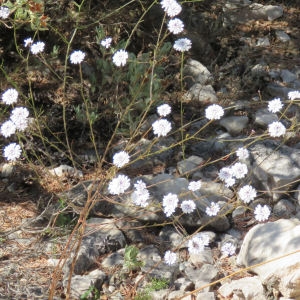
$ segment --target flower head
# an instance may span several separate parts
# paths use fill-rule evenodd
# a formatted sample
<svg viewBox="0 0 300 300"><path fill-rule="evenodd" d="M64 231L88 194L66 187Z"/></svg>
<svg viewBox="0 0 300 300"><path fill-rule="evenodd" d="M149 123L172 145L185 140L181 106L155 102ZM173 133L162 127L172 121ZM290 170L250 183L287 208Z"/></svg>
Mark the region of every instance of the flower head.
<svg viewBox="0 0 300 300"><path fill-rule="evenodd" d="M33 42L32 38L29 37L29 38L24 39L24 47L26 47L30 46Z"/></svg>
<svg viewBox="0 0 300 300"><path fill-rule="evenodd" d="M216 216L220 210L220 207L218 203L212 202L209 208L208 206L206 209L206 214L209 216Z"/></svg>
<svg viewBox="0 0 300 300"><path fill-rule="evenodd" d="M17 107L12 110L10 118L11 120L15 125L17 130L23 131L27 128L28 124L28 120L29 112L27 108L23 107Z"/></svg>
<svg viewBox="0 0 300 300"><path fill-rule="evenodd" d="M285 134L286 130L285 126L280 122L276 121L274 121L274 122L268 125L268 131L271 137L277 137L281 136Z"/></svg>
<svg viewBox="0 0 300 300"><path fill-rule="evenodd" d="M177 40L176 40L173 46L174 49L181 52L185 52L190 50L192 45L192 43L190 39L186 38L181 38Z"/></svg>
<svg viewBox="0 0 300 300"><path fill-rule="evenodd" d="M282 109L283 105L280 99L281 98L276 98L274 99L270 101L269 100L268 106L268 110L273 113L279 112Z"/></svg>
<svg viewBox="0 0 300 300"><path fill-rule="evenodd" d="M1 6L0 9L0 18L3 19L7 19L10 13L10 9L9 8L5 6Z"/></svg>
<svg viewBox="0 0 300 300"><path fill-rule="evenodd" d="M159 115L160 116L164 117L170 114L171 113L171 109L170 105L166 104L163 104L157 107L157 112Z"/></svg>
<svg viewBox="0 0 300 300"><path fill-rule="evenodd" d="M45 45L45 43L43 42L39 42L41 41L31 44L30 49L31 53L35 55L44 51Z"/></svg>
<svg viewBox="0 0 300 300"><path fill-rule="evenodd" d="M256 192L255 188L254 188L250 185L245 185L239 190L238 194L240 198L243 202L248 203L253 200L256 196L257 193Z"/></svg>
<svg viewBox="0 0 300 300"><path fill-rule="evenodd" d="M188 186L188 188L189 190L194 192L200 189L202 184L201 180L197 180L199 181L191 181Z"/></svg>
<svg viewBox="0 0 300 300"><path fill-rule="evenodd" d="M184 213L188 214L193 212L196 208L196 205L194 201L192 200L184 200L183 202L182 200L181 206L180 206L183 212Z"/></svg>
<svg viewBox="0 0 300 300"><path fill-rule="evenodd" d="M123 167L125 165L129 162L129 155L128 153L124 151L121 151L119 152L115 154L114 153L113 160L113 164L117 166L119 168Z"/></svg>
<svg viewBox="0 0 300 300"><path fill-rule="evenodd" d="M231 256L235 254L236 250L236 246L229 242L222 244L221 250L222 254L226 256Z"/></svg>
<svg viewBox="0 0 300 300"><path fill-rule="evenodd" d="M204 247L208 245L209 243L209 239L208 235L203 233L200 233L196 235L188 242L188 250L190 254L198 254L204 250Z"/></svg>
<svg viewBox="0 0 300 300"><path fill-rule="evenodd" d="M177 34L183 31L184 29L184 24L180 19L176 18L169 20L168 25L167 25L170 32L174 34Z"/></svg>
<svg viewBox="0 0 300 300"><path fill-rule="evenodd" d="M171 123L167 120L165 119L161 119L156 121L152 124L153 131L158 137L162 136L166 136L171 130Z"/></svg>
<svg viewBox="0 0 300 300"><path fill-rule="evenodd" d="M223 109L220 105L214 104L213 104L206 108L205 113L206 118L210 120L217 120L221 118L224 114L224 110Z"/></svg>
<svg viewBox="0 0 300 300"><path fill-rule="evenodd" d="M182 8L180 4L177 1L173 0L162 0L160 4L165 12L169 17L173 17L177 15L181 12Z"/></svg>
<svg viewBox="0 0 300 300"><path fill-rule="evenodd" d="M237 157L241 160L244 160L248 158L249 156L249 151L246 149L242 147L241 147L237 149L236 153Z"/></svg>
<svg viewBox="0 0 300 300"><path fill-rule="evenodd" d="M243 163L238 162L233 165L232 165L231 169L232 173L235 178L240 179L244 177L245 177L248 172L248 170L247 165Z"/></svg>
<svg viewBox="0 0 300 300"><path fill-rule="evenodd" d="M112 42L112 38L110 37L108 37L100 41L101 46L105 47L106 49L110 48Z"/></svg>
<svg viewBox="0 0 300 300"><path fill-rule="evenodd" d="M76 50L72 52L70 56L70 62L73 64L78 64L82 63L82 62L84 59L86 54L82 51L80 50Z"/></svg>
<svg viewBox="0 0 300 300"><path fill-rule="evenodd" d="M145 190L146 188L146 183L141 180L139 180L134 184L134 188L138 191Z"/></svg>
<svg viewBox="0 0 300 300"><path fill-rule="evenodd" d="M14 161L20 157L22 152L21 149L20 145L19 145L15 143L12 143L8 145L4 148L4 153L3 155L6 159L10 161Z"/></svg>
<svg viewBox="0 0 300 300"><path fill-rule="evenodd" d="M219 177L222 181L225 181L233 177L233 173L232 168L228 167L224 167L219 171L218 175Z"/></svg>
<svg viewBox="0 0 300 300"><path fill-rule="evenodd" d="M177 195L175 194L169 193L163 197L163 202L164 212L168 218L172 213L174 213L179 201Z"/></svg>
<svg viewBox="0 0 300 300"><path fill-rule="evenodd" d="M13 89L14 88L10 88L4 92L2 96L2 102L8 105L12 104L17 102L18 97L18 93L17 90Z"/></svg>
<svg viewBox="0 0 300 300"><path fill-rule="evenodd" d="M261 206L259 203L255 208L254 212L255 218L256 220L260 222L268 220L269 217L271 212L268 206L267 205Z"/></svg>
<svg viewBox="0 0 300 300"><path fill-rule="evenodd" d="M149 191L146 189L138 189L140 190L136 190L132 193L131 198L134 204L138 206L145 207L149 205L148 201L150 197Z"/></svg>
<svg viewBox="0 0 300 300"><path fill-rule="evenodd" d="M299 99L300 99L300 91L292 91L288 93L288 97L290 100Z"/></svg>
<svg viewBox="0 0 300 300"><path fill-rule="evenodd" d="M172 252L169 250L165 252L164 258L164 262L169 265L172 265L176 263L177 257L176 253Z"/></svg>
<svg viewBox="0 0 300 300"><path fill-rule="evenodd" d="M121 66L125 66L127 62L128 58L128 52L122 49L114 53L112 59L114 64L119 67Z"/></svg>
<svg viewBox="0 0 300 300"><path fill-rule="evenodd" d="M3 136L7 138L8 137L15 133L16 131L16 127L14 123L11 120L7 120L9 121L4 122L1 127L0 131Z"/></svg>
<svg viewBox="0 0 300 300"><path fill-rule="evenodd" d="M108 189L110 193L110 194L117 195L124 193L130 186L130 179L125 175L118 175L116 178L112 179L110 183L109 184Z"/></svg>

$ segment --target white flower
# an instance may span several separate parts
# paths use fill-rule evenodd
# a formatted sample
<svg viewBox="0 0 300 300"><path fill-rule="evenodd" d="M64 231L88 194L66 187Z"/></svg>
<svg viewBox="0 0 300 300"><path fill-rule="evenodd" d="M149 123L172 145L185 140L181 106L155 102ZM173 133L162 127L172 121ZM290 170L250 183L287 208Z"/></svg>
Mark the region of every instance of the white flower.
<svg viewBox="0 0 300 300"><path fill-rule="evenodd" d="M242 147L241 147L237 149L236 153L237 157L241 160L244 160L248 158L249 156L249 151L246 149Z"/></svg>
<svg viewBox="0 0 300 300"><path fill-rule="evenodd" d="M236 250L236 246L229 242L222 244L221 250L222 254L226 256L231 256L235 254Z"/></svg>
<svg viewBox="0 0 300 300"><path fill-rule="evenodd" d="M159 116L163 116L164 117L170 114L171 113L171 109L170 105L166 104L163 104L157 107L157 114L158 112Z"/></svg>
<svg viewBox="0 0 300 300"><path fill-rule="evenodd" d="M172 213L174 213L178 203L178 198L176 194L169 193L163 197L163 202L164 212L168 218Z"/></svg>
<svg viewBox="0 0 300 300"><path fill-rule="evenodd" d="M3 19L7 19L10 13L10 9L9 8L5 6L1 6L0 9L0 18Z"/></svg>
<svg viewBox="0 0 300 300"><path fill-rule="evenodd" d="M244 177L245 177L248 172L248 170L247 165L243 163L238 162L236 163L235 164L231 166L232 173L235 178L240 179Z"/></svg>
<svg viewBox="0 0 300 300"><path fill-rule="evenodd" d="M4 148L4 153L3 155L6 159L10 161L14 161L20 157L21 155L21 148L18 144L14 143L12 143L8 145Z"/></svg>
<svg viewBox="0 0 300 300"><path fill-rule="evenodd" d="M181 204L181 208L183 212L184 213L188 214L193 212L196 208L196 204L195 203L193 200L184 200Z"/></svg>
<svg viewBox="0 0 300 300"><path fill-rule="evenodd" d="M220 207L218 203L212 202L209 208L208 206L206 209L206 214L210 216L216 216L220 210Z"/></svg>
<svg viewBox="0 0 300 300"><path fill-rule="evenodd" d="M232 178L233 176L233 172L231 168L229 167L224 167L219 171L218 175L219 177L222 181L226 181Z"/></svg>
<svg viewBox="0 0 300 300"><path fill-rule="evenodd" d="M226 187L230 187L234 185L236 182L235 178L231 177L229 179L228 177L225 181L225 185Z"/></svg>
<svg viewBox="0 0 300 300"><path fill-rule="evenodd" d="M209 239L208 235L203 233L200 233L196 235L188 242L188 250L190 254L198 254L204 250L204 247L208 245L209 243Z"/></svg>
<svg viewBox="0 0 300 300"><path fill-rule="evenodd" d="M290 100L300 99L300 91L292 91L288 93L288 96Z"/></svg>
<svg viewBox="0 0 300 300"><path fill-rule="evenodd" d="M110 193L110 194L117 195L124 193L130 186L130 180L127 176L123 175L117 175L119 176L115 178L111 180L111 181L109 184L108 189Z"/></svg>
<svg viewBox="0 0 300 300"><path fill-rule="evenodd" d="M274 99L270 101L269 100L268 106L268 110L273 113L279 112L282 109L283 105L280 99L281 98L276 98Z"/></svg>
<svg viewBox="0 0 300 300"><path fill-rule="evenodd" d="M100 44L107 49L110 48L112 42L112 38L110 37L108 37L106 38L102 40L101 40Z"/></svg>
<svg viewBox="0 0 300 300"><path fill-rule="evenodd" d="M250 185L245 185L239 190L238 194L240 198L243 202L248 203L253 200L256 196L256 192L255 188L254 188Z"/></svg>
<svg viewBox="0 0 300 300"><path fill-rule="evenodd" d="M169 20L167 27L168 26L169 31L174 34L177 34L183 31L184 29L184 24L180 19L176 18Z"/></svg>
<svg viewBox="0 0 300 300"><path fill-rule="evenodd" d="M254 210L255 218L256 220L260 222L268 220L269 217L271 212L270 211L269 207L267 205L261 206L259 203Z"/></svg>
<svg viewBox="0 0 300 300"><path fill-rule="evenodd" d="M113 160L113 164L117 166L119 168L123 167L125 165L129 162L129 155L128 153L124 151L121 151L119 152L115 154L114 153Z"/></svg>
<svg viewBox="0 0 300 300"><path fill-rule="evenodd" d="M274 122L268 125L268 131L271 137L277 137L281 136L285 134L286 130L285 126L280 122L276 121L274 121Z"/></svg>
<svg viewBox="0 0 300 300"><path fill-rule="evenodd" d="M146 188L146 183L141 180L139 180L134 184L134 188L138 191L145 190Z"/></svg>
<svg viewBox="0 0 300 300"><path fill-rule="evenodd" d="M17 107L12 110L10 118L11 120L15 125L17 130L23 131L27 128L28 124L28 120L29 112L27 108L23 107Z"/></svg>
<svg viewBox="0 0 300 300"><path fill-rule="evenodd" d="M181 52L185 52L191 49L192 43L190 39L186 38L181 38L177 40L176 40L173 46L174 49Z"/></svg>
<svg viewBox="0 0 300 300"><path fill-rule="evenodd" d="M141 190L136 190L132 193L131 198L134 204L139 206L144 207L148 206L149 203L147 202L150 196L149 191L146 189L139 189Z"/></svg>
<svg viewBox="0 0 300 300"><path fill-rule="evenodd" d="M119 67L121 66L125 66L127 62L128 58L128 52L122 49L114 53L113 57L112 58L114 64Z"/></svg>
<svg viewBox="0 0 300 300"><path fill-rule="evenodd" d="M213 104L206 108L205 113L206 118L210 120L217 120L221 118L224 114L224 110L223 109L220 105L214 104Z"/></svg>
<svg viewBox="0 0 300 300"><path fill-rule="evenodd" d="M193 181L189 183L188 188L189 190L194 192L195 191L199 190L200 189L202 184L201 180L197 180L199 181Z"/></svg>
<svg viewBox="0 0 300 300"><path fill-rule="evenodd" d="M44 51L45 45L45 43L43 42L39 42L41 41L37 42L31 45L30 48L31 53L35 55Z"/></svg>
<svg viewBox="0 0 300 300"><path fill-rule="evenodd" d="M17 102L18 97L18 93L16 89L11 88L7 90L3 93L2 97L2 101L6 104L9 105Z"/></svg>
<svg viewBox="0 0 300 300"><path fill-rule="evenodd" d="M30 46L33 42L32 38L29 37L29 38L24 39L24 47L26 47Z"/></svg>
<svg viewBox="0 0 300 300"><path fill-rule="evenodd" d="M176 253L172 252L169 250L165 252L164 258L164 262L169 265L172 265L176 263L177 257Z"/></svg>
<svg viewBox="0 0 300 300"><path fill-rule="evenodd" d="M152 124L153 131L158 137L162 136L166 136L171 130L171 123L167 120L165 119L161 119L156 121Z"/></svg>
<svg viewBox="0 0 300 300"><path fill-rule="evenodd" d="M8 137L15 133L16 131L16 127L14 123L10 120L7 121L2 124L2 125L0 130L2 135L7 138Z"/></svg>
<svg viewBox="0 0 300 300"><path fill-rule="evenodd" d="M72 52L70 56L70 62L73 64L78 64L82 63L82 62L84 59L86 54L82 51L80 50L76 50Z"/></svg>
<svg viewBox="0 0 300 300"><path fill-rule="evenodd" d="M173 17L177 15L181 12L182 8L180 4L177 1L173 0L162 0L160 4L165 12L169 17Z"/></svg>

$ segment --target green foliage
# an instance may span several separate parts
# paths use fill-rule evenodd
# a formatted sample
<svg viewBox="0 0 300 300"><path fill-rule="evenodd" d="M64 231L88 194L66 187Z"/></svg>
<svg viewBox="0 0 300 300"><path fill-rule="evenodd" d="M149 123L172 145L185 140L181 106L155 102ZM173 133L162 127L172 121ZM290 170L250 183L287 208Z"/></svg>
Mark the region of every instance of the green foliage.
<svg viewBox="0 0 300 300"><path fill-rule="evenodd" d="M80 300L96 300L100 298L100 293L98 289L96 287L92 286L87 290L87 291L80 296Z"/></svg>
<svg viewBox="0 0 300 300"><path fill-rule="evenodd" d="M148 283L144 290L142 292L138 293L136 297L133 299L138 300L151 300L152 298L150 294L151 292L161 290L167 288L169 284L169 282L167 279L163 278L152 278L150 283Z"/></svg>
<svg viewBox="0 0 300 300"><path fill-rule="evenodd" d="M131 271L139 269L140 267L144 265L144 263L143 262L138 260L137 257L139 250L136 246L132 245L130 246L126 246L125 248L124 261L124 265L127 270Z"/></svg>

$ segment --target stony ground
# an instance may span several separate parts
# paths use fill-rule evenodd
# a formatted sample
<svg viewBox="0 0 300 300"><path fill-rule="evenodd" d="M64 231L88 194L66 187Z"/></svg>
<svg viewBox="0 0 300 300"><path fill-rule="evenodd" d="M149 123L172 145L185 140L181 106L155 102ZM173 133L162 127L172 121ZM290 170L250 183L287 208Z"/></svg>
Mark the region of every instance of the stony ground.
<svg viewBox="0 0 300 300"><path fill-rule="evenodd" d="M80 181L98 178L105 175L105 167L99 171L93 163L87 162L80 158L80 154L86 154L90 147L84 131L77 132L82 124L74 119L73 106L79 103L80 97L77 81L67 87L70 93L70 104L67 108L68 117L72 120L69 130L77 143L78 164L82 166L83 178L66 178L60 182L46 175L43 167L32 157L31 164L23 163L16 167L9 176L4 176L4 160L1 158L1 169L3 177L0 184L0 299L46 299L50 284L53 277L54 268L49 265L49 258L59 258L68 241L68 236L78 219L76 214L71 215L70 219L52 220L39 218L50 204L58 203L58 193L69 189ZM202 20L189 23L188 35L193 41L193 48L188 57L201 61L212 73L215 79L214 86L220 101L247 99L260 96L267 101L271 97L266 87L270 83L270 79L260 75L254 80L250 70L264 60L271 68L286 69L290 70L300 65L299 47L300 43L299 23L300 19L300 8L296 1L275 1L255 1L263 4L282 5L284 9L284 16L274 21L263 20L253 21L227 28L222 27L222 8L225 1L205 1L186 5L185 18ZM60 103L60 84L43 69L34 70L32 79L37 107L47 109L49 124L49 132L55 131L60 132L63 122L58 118L62 110ZM4 61L11 61L12 77L26 92L28 80L22 76L24 65L17 66L20 62L14 53L15 49L10 42L12 33L10 29L1 27L1 54ZM129 50L135 53L144 50L147 45L152 43L151 35L157 28L160 16L154 11L145 17L146 21L139 34L135 35ZM102 21L111 35L117 34L113 29L118 27L125 37L140 12L140 5L134 4L131 8L132 14L116 15ZM49 16L54 27L64 24L66 33L72 26L71 18L65 17L75 8L66 1L59 1L58 7L53 4L45 4L45 11ZM100 142L99 148L103 148L115 123L114 114L107 109L95 126ZM170 73L164 83L166 100L170 100L172 95L179 96L177 85L179 58L174 55L173 59L175 67L166 67L165 72ZM92 13L86 17L91 21L102 16L99 11L113 11L118 7L119 1L88 1L87 9ZM94 43L90 42L89 37L95 34L95 29L90 27L81 31L76 47L80 48L84 47L90 56L101 56ZM254 40L267 36L271 43L269 47L253 47L247 52L241 45L241 38L246 36ZM96 88L91 96L93 101L100 99L100 108L110 95L116 95L112 85L99 97L100 91ZM42 162L46 167L50 167L50 162L44 151L42 141L38 138L32 141L40 151ZM46 31L39 34L48 44L49 49L59 44L55 36ZM67 158L60 155L52 149L47 149L52 157L51 162L57 165L68 162ZM283 43L276 39L275 30L282 30L292 37L291 43ZM185 104L185 121L195 118L193 112L197 107ZM176 101L173 104L175 112L173 117L175 124L180 125L180 103ZM59 299L66 297L59 277L54 295ZM224 274L235 271L229 263L224 262ZM17 39L21 42L28 32L22 30ZM298 144L299 135L289 141L289 145ZM56 69L61 68L62 58L56 58ZM93 67L92 62L86 61L87 74ZM6 87L5 78L1 76L1 91ZM252 225L238 224L247 231ZM90 86L93 80L89 77L86 84ZM224 87L228 90L225 96L221 91ZM250 275L246 271L236 277ZM156 168L147 173L157 173ZM4 140L1 136L0 143L4 145ZM129 291L123 289L124 296ZM140 171L132 176L139 175ZM120 1L123 5L126 1Z"/></svg>

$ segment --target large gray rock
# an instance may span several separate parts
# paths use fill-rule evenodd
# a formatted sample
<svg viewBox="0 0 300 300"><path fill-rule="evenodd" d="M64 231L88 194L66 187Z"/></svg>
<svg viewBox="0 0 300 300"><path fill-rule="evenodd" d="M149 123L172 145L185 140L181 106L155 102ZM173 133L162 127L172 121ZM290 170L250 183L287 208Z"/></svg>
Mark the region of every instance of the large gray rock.
<svg viewBox="0 0 300 300"><path fill-rule="evenodd" d="M264 142L260 142L251 147L250 150L253 160L252 170L253 178L266 192L270 196L276 201L282 197L283 193L276 193L277 189L284 186L284 190L287 191L300 179L300 149L296 149L283 145L279 146L277 142L269 140L265 140Z"/></svg>
<svg viewBox="0 0 300 300"><path fill-rule="evenodd" d="M219 289L218 291L222 297L226 298L234 299L257 300L264 300L268 299L264 296L264 290L262 285L258 277L247 277L237 280L233 280L232 282L223 284Z"/></svg>
<svg viewBox="0 0 300 300"><path fill-rule="evenodd" d="M238 264L245 267L254 266L251 270L259 276L262 283L266 284L269 289L276 287L286 297L300 297L300 274L299 270L300 264L300 238L299 234L300 228L300 221L296 219L286 220L282 219L275 222L271 222L254 226L246 235L239 253L237 259ZM260 264L256 266L253 265Z"/></svg>
<svg viewBox="0 0 300 300"><path fill-rule="evenodd" d="M229 117L225 117L220 120L220 125L224 127L231 135L236 135L241 133L243 129L245 129L249 121L249 118L246 116L227 116Z"/></svg>
<svg viewBox="0 0 300 300"><path fill-rule="evenodd" d="M211 103L215 103L217 102L217 98L216 93L214 89L211 85L203 85L199 83L195 83L189 90L187 93L186 98L200 103L206 103L204 104Z"/></svg>

